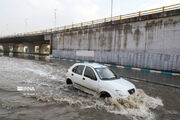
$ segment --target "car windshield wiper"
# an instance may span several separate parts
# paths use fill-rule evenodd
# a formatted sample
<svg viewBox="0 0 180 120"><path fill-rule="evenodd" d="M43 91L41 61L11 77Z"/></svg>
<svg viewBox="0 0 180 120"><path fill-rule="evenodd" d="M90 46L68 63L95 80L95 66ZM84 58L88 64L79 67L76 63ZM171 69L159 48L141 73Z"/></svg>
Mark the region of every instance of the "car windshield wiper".
<svg viewBox="0 0 180 120"><path fill-rule="evenodd" d="M116 77L113 77L109 78L100 78L103 80L109 80L116 79Z"/></svg>
<svg viewBox="0 0 180 120"><path fill-rule="evenodd" d="M112 77L112 79L117 79L116 75L115 77Z"/></svg>
<svg viewBox="0 0 180 120"><path fill-rule="evenodd" d="M100 78L103 80L107 80L109 78Z"/></svg>

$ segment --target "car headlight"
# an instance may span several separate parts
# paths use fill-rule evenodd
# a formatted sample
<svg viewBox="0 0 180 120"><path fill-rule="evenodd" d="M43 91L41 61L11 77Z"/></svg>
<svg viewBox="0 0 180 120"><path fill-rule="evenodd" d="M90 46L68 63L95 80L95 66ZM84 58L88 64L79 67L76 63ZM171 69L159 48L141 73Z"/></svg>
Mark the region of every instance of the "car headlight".
<svg viewBox="0 0 180 120"><path fill-rule="evenodd" d="M118 95L121 96L126 96L128 95L124 92L120 90L115 90Z"/></svg>

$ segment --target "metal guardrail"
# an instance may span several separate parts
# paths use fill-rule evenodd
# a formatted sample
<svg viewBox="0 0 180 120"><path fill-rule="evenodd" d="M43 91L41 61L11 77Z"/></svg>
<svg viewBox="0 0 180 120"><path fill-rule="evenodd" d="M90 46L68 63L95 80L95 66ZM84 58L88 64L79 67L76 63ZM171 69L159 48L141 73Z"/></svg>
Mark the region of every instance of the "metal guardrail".
<svg viewBox="0 0 180 120"><path fill-rule="evenodd" d="M121 16L116 16L100 19L89 21L84 22L70 25L63 26L49 29L42 30L30 32L23 33L19 33L10 35L1 36L0 38L17 37L25 36L30 35L37 34L41 34L57 31L61 30L70 29L72 28L86 26L96 24L107 22L119 20L135 17L146 15L157 13L173 10L178 9L180 9L180 3L178 4L171 5L169 6L165 6L158 8L142 11L137 12L128 14L120 15Z"/></svg>

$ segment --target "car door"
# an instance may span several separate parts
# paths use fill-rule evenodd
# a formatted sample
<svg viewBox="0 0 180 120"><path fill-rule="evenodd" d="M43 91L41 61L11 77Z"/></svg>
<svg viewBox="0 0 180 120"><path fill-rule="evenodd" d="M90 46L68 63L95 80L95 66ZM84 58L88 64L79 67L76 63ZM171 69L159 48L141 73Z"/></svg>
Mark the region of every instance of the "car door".
<svg viewBox="0 0 180 120"><path fill-rule="evenodd" d="M84 69L83 80L84 80L82 84L84 84L82 85L89 89L93 91L97 92L99 86L98 85L97 77L94 70L90 67L86 66L85 71Z"/></svg>
<svg viewBox="0 0 180 120"><path fill-rule="evenodd" d="M81 85L82 81L81 83L83 77L82 74L84 70L85 66L83 65L78 65L76 66L72 69L71 78L74 83L79 84Z"/></svg>

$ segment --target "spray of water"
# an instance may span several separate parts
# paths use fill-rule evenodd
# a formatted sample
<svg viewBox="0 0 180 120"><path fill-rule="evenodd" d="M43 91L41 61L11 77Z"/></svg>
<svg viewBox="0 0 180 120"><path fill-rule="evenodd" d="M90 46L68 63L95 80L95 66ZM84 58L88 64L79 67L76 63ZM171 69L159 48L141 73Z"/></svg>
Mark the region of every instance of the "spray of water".
<svg viewBox="0 0 180 120"><path fill-rule="evenodd" d="M120 98L116 99L109 98L103 99L91 96L80 91L75 89L71 88L72 90L70 94L69 92L67 93L63 92L54 94L53 91L49 92L38 93L36 97L37 99L38 100L46 102L54 101L60 104L63 103L67 103L71 105L74 105L79 106L83 109L88 108L94 108L100 110L105 110L112 113L118 114L125 115L130 118L134 120L139 119L147 120L151 120L155 119L155 115L151 110L151 109L155 109L158 106L163 106L162 100L159 98L157 98L151 97L145 94L143 90L139 89L136 90L138 91L134 94L125 99Z"/></svg>
<svg viewBox="0 0 180 120"><path fill-rule="evenodd" d="M132 95L125 99L120 98L116 99L109 98L101 99L96 96L92 96L76 89L71 86L65 85L65 78L64 76L66 67L59 65L55 65L51 63L42 64L42 62L36 62L28 60L17 59L13 58L9 59L9 58L4 57L0 59L1 64L0 72L2 77L6 77L8 73L9 73L8 80L9 78L8 85L6 81L1 81L2 83L0 86L1 88L5 87L7 88L11 88L24 85L27 86L35 86L36 94L32 97L37 99L38 101L49 102L55 102L59 104L65 103L69 104L73 106L78 106L83 109L90 108L101 110L105 110L112 113L124 115L134 120L151 120L155 119L155 115L152 110L155 109L159 106L163 106L162 100L158 97L156 98L149 96L141 89L137 89L136 93ZM4 102L4 106L9 106L8 102ZM5 72L6 76L3 76ZM16 78L16 80L13 79Z"/></svg>

